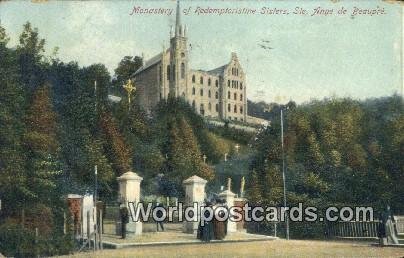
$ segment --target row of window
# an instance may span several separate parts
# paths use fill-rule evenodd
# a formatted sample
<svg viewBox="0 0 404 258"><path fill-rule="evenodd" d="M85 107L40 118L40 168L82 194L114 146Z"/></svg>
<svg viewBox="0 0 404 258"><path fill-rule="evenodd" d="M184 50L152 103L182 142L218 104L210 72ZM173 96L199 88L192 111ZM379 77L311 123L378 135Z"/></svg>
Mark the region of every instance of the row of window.
<svg viewBox="0 0 404 258"><path fill-rule="evenodd" d="M233 109L233 113L237 113L237 105L234 105ZM243 107L241 106L240 105L239 110L240 114L243 114ZM231 105L229 102L228 107L228 112L231 112L232 108L231 109Z"/></svg>
<svg viewBox="0 0 404 258"><path fill-rule="evenodd" d="M204 78L201 76L200 75L199 82L202 86L204 82ZM196 78L195 75L192 75L192 83L195 83L196 82ZM212 82L211 78L208 78L208 86L211 86ZM215 86L218 87L219 85L219 84L218 80L215 80Z"/></svg>
<svg viewBox="0 0 404 258"><path fill-rule="evenodd" d="M238 93L234 92L233 97L234 100L237 100L237 94ZM239 98L240 96L240 101L243 101L243 94L240 94ZM231 99L231 94L229 90L228 93L228 99Z"/></svg>
<svg viewBox="0 0 404 258"><path fill-rule="evenodd" d="M242 90L243 88L243 83L236 80L229 80L227 81L228 87L230 87ZM173 65L172 70L171 72L170 67L170 65L167 65L167 80L170 80L170 75L174 81L175 79L175 65ZM180 73L181 79L183 79L185 78L185 64L183 63L181 63L181 75ZM204 79L201 75L199 81L199 82L202 86L204 82ZM195 83L196 79L195 75L192 75L192 83ZM208 78L208 86L211 86L212 81L211 78ZM235 74L233 75L238 75L238 69L234 68L232 68L232 71L235 70ZM215 81L215 86L218 87L219 85L219 83L217 79ZM172 71L172 75L171 73Z"/></svg>
<svg viewBox="0 0 404 258"><path fill-rule="evenodd" d="M238 113L243 114L243 108L241 105L238 109L237 105L234 105L233 108L233 113ZM203 116L205 113L205 108L203 103L199 105L200 112ZM215 107L215 111L218 112L219 112L219 104L216 104ZM191 106L195 109L196 107L196 103L194 99ZM212 110L212 106L211 103L208 103L208 110L210 111ZM232 112L231 104L228 104L228 112Z"/></svg>
<svg viewBox="0 0 404 258"><path fill-rule="evenodd" d="M243 85L242 82L240 82L236 80L228 80L227 83L228 87L234 88L242 90L243 89Z"/></svg>
<svg viewBox="0 0 404 258"><path fill-rule="evenodd" d="M200 114L204 115L205 113L205 108L203 103L201 104L200 105ZM218 112L219 112L219 104L216 104L215 107L215 111ZM208 103L208 110L211 111L212 109L212 104L210 103ZM191 106L195 109L196 108L196 104L194 99Z"/></svg>
<svg viewBox="0 0 404 258"><path fill-rule="evenodd" d="M167 65L166 69L167 79L169 81L171 77L173 81L174 79L175 81L175 63L172 68L172 71L170 65ZM181 63L181 71L180 75L181 79L184 79L185 77L185 64L183 63Z"/></svg>
<svg viewBox="0 0 404 258"><path fill-rule="evenodd" d="M195 95L196 93L195 87L193 87L192 90L192 95ZM219 98L219 94L216 90L215 94L215 98L217 99ZM204 94L204 93L203 89L200 89L200 96L203 96ZM211 90L208 90L208 97L211 98Z"/></svg>
<svg viewBox="0 0 404 258"><path fill-rule="evenodd" d="M196 94L196 90L194 86L192 89L192 95L195 95ZM237 94L238 93L234 92L233 97L234 100L237 100ZM218 99L219 98L219 94L216 90L215 95L215 99ZM203 89L200 89L200 96L204 96L204 92ZM243 94L240 94L239 96L239 100L242 101L243 101ZM232 92L228 91L228 99L231 99L231 93ZM208 97L211 98L211 90L208 90Z"/></svg>

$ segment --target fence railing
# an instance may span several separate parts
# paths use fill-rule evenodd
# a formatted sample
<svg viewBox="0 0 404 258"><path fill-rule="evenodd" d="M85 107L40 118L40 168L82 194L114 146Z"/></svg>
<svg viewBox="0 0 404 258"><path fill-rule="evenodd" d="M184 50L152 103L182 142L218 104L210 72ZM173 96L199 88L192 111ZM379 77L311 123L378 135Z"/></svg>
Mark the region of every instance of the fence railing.
<svg viewBox="0 0 404 258"><path fill-rule="evenodd" d="M329 237L342 238L355 238L370 239L374 239L378 238L378 233L379 221L373 221L369 222L365 221L348 221L350 222L338 221L340 222L328 223L327 226L327 233Z"/></svg>

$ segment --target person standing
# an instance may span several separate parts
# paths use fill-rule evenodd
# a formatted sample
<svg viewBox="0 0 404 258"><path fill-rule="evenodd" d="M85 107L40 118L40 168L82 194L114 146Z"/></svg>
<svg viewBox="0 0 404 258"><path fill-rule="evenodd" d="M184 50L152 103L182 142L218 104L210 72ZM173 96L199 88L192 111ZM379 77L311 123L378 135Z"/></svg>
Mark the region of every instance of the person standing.
<svg viewBox="0 0 404 258"><path fill-rule="evenodd" d="M156 221L157 232L159 232L159 224L161 228L162 233L163 231L164 233L164 228L163 221ZM163 215L163 211L159 209L156 213L156 216L160 218L162 218L164 214ZM164 208L164 206L160 203L158 203L156 207L160 207Z"/></svg>
<svg viewBox="0 0 404 258"><path fill-rule="evenodd" d="M223 205L223 202L217 202L221 204L219 205L215 205L214 208L213 229L214 227L214 238L218 240L223 240L225 237L227 233L227 226L226 228L227 222L227 218L225 218L226 214L224 210L225 209L227 209L227 207Z"/></svg>
<svg viewBox="0 0 404 258"><path fill-rule="evenodd" d="M126 206L122 206L120 209L121 225L121 233L122 239L125 239L126 237L126 225L129 221L129 217L128 210Z"/></svg>
<svg viewBox="0 0 404 258"><path fill-rule="evenodd" d="M203 226L202 223L202 219L199 224L197 238L201 240L201 241L208 242L215 238L214 236L213 219L209 221L203 221ZM211 212L207 209L213 209L211 203L207 202L206 204L207 206L203 211L205 218L209 217L209 212Z"/></svg>
<svg viewBox="0 0 404 258"><path fill-rule="evenodd" d="M385 231L385 236L387 239L387 244L399 244L398 240L394 226L394 218L392 215L391 210L389 205L388 205L385 212L383 216L383 220Z"/></svg>

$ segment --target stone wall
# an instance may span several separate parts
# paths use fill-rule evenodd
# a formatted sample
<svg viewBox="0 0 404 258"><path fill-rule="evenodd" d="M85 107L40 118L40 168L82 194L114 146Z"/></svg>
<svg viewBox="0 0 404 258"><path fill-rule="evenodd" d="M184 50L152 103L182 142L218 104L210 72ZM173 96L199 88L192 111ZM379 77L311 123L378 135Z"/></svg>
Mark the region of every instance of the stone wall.
<svg viewBox="0 0 404 258"><path fill-rule="evenodd" d="M135 94L136 98L136 102L146 110L151 110L155 106L156 106L160 99L160 81L159 83L160 77L159 70L160 66L160 62L159 62L149 67L135 76L135 82L136 90Z"/></svg>

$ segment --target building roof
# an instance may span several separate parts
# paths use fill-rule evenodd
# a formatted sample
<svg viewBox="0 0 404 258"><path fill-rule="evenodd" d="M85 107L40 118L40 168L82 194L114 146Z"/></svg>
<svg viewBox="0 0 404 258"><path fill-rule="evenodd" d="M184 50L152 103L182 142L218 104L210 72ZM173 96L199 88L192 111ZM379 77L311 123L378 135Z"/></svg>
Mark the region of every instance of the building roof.
<svg viewBox="0 0 404 258"><path fill-rule="evenodd" d="M139 73L156 64L160 62L161 62L162 54L163 53L160 53L158 54L145 62L143 66L138 69L134 74L135 75Z"/></svg>
<svg viewBox="0 0 404 258"><path fill-rule="evenodd" d="M225 64L225 65L219 67L212 70L207 71L207 73L211 74L215 74L215 75L219 74L223 74L223 73L225 69L228 65L229 64Z"/></svg>

